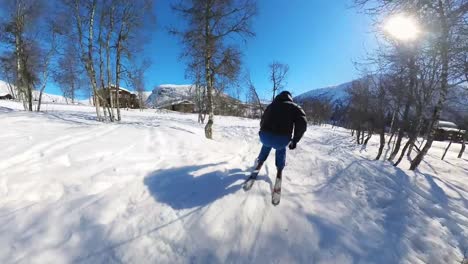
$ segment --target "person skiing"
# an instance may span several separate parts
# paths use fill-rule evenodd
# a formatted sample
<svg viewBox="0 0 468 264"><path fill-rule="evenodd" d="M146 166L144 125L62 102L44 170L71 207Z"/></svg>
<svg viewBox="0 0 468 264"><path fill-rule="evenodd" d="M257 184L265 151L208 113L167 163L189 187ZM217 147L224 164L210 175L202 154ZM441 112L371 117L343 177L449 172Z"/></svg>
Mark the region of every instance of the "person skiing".
<svg viewBox="0 0 468 264"><path fill-rule="evenodd" d="M286 148L289 143L289 150L295 149L298 143L307 129L307 120L304 112L301 107L294 103L290 92L282 91L266 109L261 119L259 136L260 140L263 145L256 161L255 167L249 178L244 185L245 190L250 189L259 172L273 147L276 151L275 162L277 169L277 175L272 195L272 203L275 205L279 204L281 191L282 174L286 161Z"/></svg>

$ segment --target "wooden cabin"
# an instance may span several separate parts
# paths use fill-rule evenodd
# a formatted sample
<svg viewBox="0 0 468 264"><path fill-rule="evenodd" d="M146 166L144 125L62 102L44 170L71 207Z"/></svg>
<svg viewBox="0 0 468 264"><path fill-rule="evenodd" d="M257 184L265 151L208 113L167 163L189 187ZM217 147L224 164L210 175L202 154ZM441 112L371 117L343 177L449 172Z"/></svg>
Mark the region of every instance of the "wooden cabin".
<svg viewBox="0 0 468 264"><path fill-rule="evenodd" d="M192 102L188 100L181 100L183 101L178 101L169 103L159 108L167 109L168 110L186 113L194 113L195 111L195 103Z"/></svg>
<svg viewBox="0 0 468 264"><path fill-rule="evenodd" d="M104 88L101 92L101 97L105 99L107 104L110 105L111 100L110 97L111 92L112 94L112 98L115 100L119 95L119 107L122 108L126 108L137 109L140 107L138 98L137 94L133 92L121 87L117 88L115 85L111 85L110 90L110 94L109 92L109 88ZM101 100L101 104L103 103Z"/></svg>
<svg viewBox="0 0 468 264"><path fill-rule="evenodd" d="M0 94L0 100L11 100L15 98L10 94Z"/></svg>
<svg viewBox="0 0 468 264"><path fill-rule="evenodd" d="M438 123L434 138L437 141L442 141L451 140L455 142L457 142L461 141L464 135L465 131L460 129L455 123L441 120Z"/></svg>

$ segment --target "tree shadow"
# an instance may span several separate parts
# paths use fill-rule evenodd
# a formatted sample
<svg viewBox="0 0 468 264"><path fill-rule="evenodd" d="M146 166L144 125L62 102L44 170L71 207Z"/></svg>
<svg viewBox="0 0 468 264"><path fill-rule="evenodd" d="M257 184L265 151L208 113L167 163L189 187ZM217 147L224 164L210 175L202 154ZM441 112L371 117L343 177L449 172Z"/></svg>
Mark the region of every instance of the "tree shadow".
<svg viewBox="0 0 468 264"><path fill-rule="evenodd" d="M377 263L383 260L391 260L391 263L400 263L407 252L405 245L405 237L411 220L410 198L406 189L410 184L410 179L404 171L383 162L378 162L363 160L354 160L339 170L324 183L315 190L316 194L325 198L339 196L339 201L346 201L350 206L349 215L343 219L353 218L355 223L341 222L340 224L327 222L326 219L311 215L307 217L310 223L320 231L320 247L324 250L330 250L340 252L347 252L354 262L361 260L371 263ZM365 228L356 223L368 221L374 221L361 212L365 210L371 215L381 215L378 223L379 229ZM357 239L352 243L348 242L349 237ZM386 166L391 172L381 169Z"/></svg>
<svg viewBox="0 0 468 264"><path fill-rule="evenodd" d="M463 221L468 216L466 210L468 203L462 192L467 191L459 187L428 173L420 173L423 175L430 187L427 193L420 187L416 186L416 192L426 199L424 204L422 204L421 209L428 215L433 218L437 218L440 223L444 225L457 241L459 250L461 251L468 247L468 238L464 236ZM456 193L460 198L455 198L448 195L440 185L444 183L445 187ZM458 202L460 206L455 205Z"/></svg>
<svg viewBox="0 0 468 264"><path fill-rule="evenodd" d="M89 123L85 122L83 122L83 120L94 121L96 121L96 118L89 117L85 115L71 114L67 113L67 114L60 113L62 114L48 113L47 114L49 119L51 119L60 120L65 122L70 123L81 125L89 125Z"/></svg>
<svg viewBox="0 0 468 264"><path fill-rule="evenodd" d="M156 201L166 204L175 209L187 209L206 206L225 196L235 193L241 188L242 184L247 177L246 172L239 169L232 169L224 171L218 170L203 173L202 171L221 164L206 164L200 165L188 166L159 170L152 173L144 179L144 183ZM263 176L257 179L269 182Z"/></svg>

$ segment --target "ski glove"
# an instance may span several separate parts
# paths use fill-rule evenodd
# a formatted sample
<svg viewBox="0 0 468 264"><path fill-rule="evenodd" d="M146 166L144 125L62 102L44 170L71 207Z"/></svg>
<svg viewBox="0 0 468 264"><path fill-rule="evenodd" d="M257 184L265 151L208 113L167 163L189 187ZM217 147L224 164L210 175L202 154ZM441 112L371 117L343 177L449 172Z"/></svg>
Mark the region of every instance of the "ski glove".
<svg viewBox="0 0 468 264"><path fill-rule="evenodd" d="M297 144L295 141L292 141L289 145L289 149L292 150L296 148Z"/></svg>

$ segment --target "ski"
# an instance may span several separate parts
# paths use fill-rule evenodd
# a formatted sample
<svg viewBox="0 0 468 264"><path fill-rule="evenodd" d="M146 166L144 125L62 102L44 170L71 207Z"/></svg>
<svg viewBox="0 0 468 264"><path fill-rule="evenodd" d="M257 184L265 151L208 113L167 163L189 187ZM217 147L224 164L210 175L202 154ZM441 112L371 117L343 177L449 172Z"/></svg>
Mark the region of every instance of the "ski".
<svg viewBox="0 0 468 264"><path fill-rule="evenodd" d="M280 203L281 193L281 179L279 178L277 178L273 189L272 192L272 203L275 207L276 206Z"/></svg>
<svg viewBox="0 0 468 264"><path fill-rule="evenodd" d="M253 171L247 180L244 182L243 187L244 191L247 191L251 189L258 175L259 171Z"/></svg>

